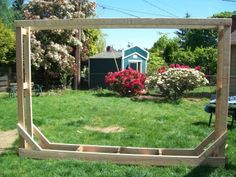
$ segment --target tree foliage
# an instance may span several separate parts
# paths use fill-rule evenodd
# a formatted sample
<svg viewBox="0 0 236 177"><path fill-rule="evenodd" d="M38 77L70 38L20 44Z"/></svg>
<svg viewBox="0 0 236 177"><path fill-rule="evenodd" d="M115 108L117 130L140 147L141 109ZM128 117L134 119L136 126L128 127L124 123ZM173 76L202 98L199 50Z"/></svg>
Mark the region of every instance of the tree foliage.
<svg viewBox="0 0 236 177"><path fill-rule="evenodd" d="M162 35L153 45L153 47L149 50L150 56L154 55L156 58L160 57L167 63L165 64L177 63L191 66L192 67L199 65L203 66L201 70L207 74L216 74L217 48L216 50L217 42L217 31L212 29L213 30L203 29L179 29L176 33L177 37L172 39L166 35ZM210 18L228 18L232 16L234 12L222 12L214 15ZM149 62L148 68L154 68L155 64L153 62ZM185 18L189 18L190 16L188 13ZM153 70L155 69L150 69Z"/></svg>
<svg viewBox="0 0 236 177"><path fill-rule="evenodd" d="M7 27L0 21L0 63L6 63L13 62L15 57L14 58L15 52L15 38L14 34L11 29L10 29Z"/></svg>
<svg viewBox="0 0 236 177"><path fill-rule="evenodd" d="M66 83L66 78L71 75L76 71L76 67L74 53L76 46L81 46L81 56L82 60L86 60L89 56L95 54L99 50L95 47L96 43L101 36L101 31L94 29L87 29L82 31L81 41L77 38L78 28L73 30L55 30L37 31L32 33L32 62L33 66L37 69L44 70L49 73L55 73L53 75L59 76L62 81L60 82ZM93 17L95 14L95 10L96 4L88 0L79 1L77 0L44 0L40 1L36 0L33 0L28 3L24 9L24 19L63 19L80 18L84 18ZM51 74L47 76L51 77Z"/></svg>
<svg viewBox="0 0 236 177"><path fill-rule="evenodd" d="M10 0L0 0L0 20L8 27L13 28L14 14L14 12L12 8L11 9L11 5Z"/></svg>
<svg viewBox="0 0 236 177"><path fill-rule="evenodd" d="M15 18L16 20L20 20L23 19L23 14L24 0L14 0L12 4L13 9L15 13Z"/></svg>
<svg viewBox="0 0 236 177"><path fill-rule="evenodd" d="M149 59L148 62L148 66L147 71L148 69L148 74L152 74L151 75L157 72L157 71L161 66L165 65L165 62L163 58L159 56L158 52L154 53L150 53Z"/></svg>

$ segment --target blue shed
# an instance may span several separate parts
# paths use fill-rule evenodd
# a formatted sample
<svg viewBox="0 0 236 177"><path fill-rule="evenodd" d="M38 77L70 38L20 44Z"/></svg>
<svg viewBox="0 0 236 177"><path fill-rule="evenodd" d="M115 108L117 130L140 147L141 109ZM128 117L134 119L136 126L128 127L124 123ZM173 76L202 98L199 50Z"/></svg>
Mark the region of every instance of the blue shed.
<svg viewBox="0 0 236 177"><path fill-rule="evenodd" d="M100 87L105 88L105 75L109 72L114 72L123 70L129 68L129 67L140 72L141 73L146 73L147 71L147 61L149 57L149 53L148 51L137 46L131 47L126 49L122 51L116 51L112 50L112 48L108 46L106 52L103 52L95 55L89 58L89 77L88 79L90 88L98 88Z"/></svg>

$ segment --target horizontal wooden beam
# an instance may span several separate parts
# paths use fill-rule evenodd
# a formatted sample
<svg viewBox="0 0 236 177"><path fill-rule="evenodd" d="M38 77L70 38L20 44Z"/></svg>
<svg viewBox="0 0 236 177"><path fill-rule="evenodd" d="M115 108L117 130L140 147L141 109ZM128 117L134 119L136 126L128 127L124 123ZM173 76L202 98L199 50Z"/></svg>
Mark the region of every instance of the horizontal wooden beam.
<svg viewBox="0 0 236 177"><path fill-rule="evenodd" d="M39 159L74 159L85 160L106 161L121 164L132 164L153 165L163 166L172 165L183 165L196 166L200 164L200 161L198 156L171 156L151 155L129 154L106 153L86 152L81 152L77 151L73 152L69 151L64 151L43 149L42 151L38 151L20 148L19 151L19 155L21 156Z"/></svg>
<svg viewBox="0 0 236 177"><path fill-rule="evenodd" d="M68 19L46 20L19 20L15 21L15 27L31 27L31 30L41 30L64 29L68 29L89 28L192 28L196 29L209 28L215 28L219 26L230 26L232 23L232 19L220 18L200 19L184 18L96 18L92 19Z"/></svg>

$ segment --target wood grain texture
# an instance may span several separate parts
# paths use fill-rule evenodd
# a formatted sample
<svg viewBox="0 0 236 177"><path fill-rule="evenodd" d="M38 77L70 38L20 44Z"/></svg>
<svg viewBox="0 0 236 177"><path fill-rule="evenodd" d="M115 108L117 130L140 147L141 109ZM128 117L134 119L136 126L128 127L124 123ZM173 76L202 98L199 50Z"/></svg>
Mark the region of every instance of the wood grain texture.
<svg viewBox="0 0 236 177"><path fill-rule="evenodd" d="M218 26L231 25L232 21L231 19L221 19L217 18L205 19L199 19L173 18L96 18L92 19L73 19L41 20L21 20L15 21L15 27L31 27L32 30L37 30L60 29L67 29L88 28L192 28L196 29L207 28L215 28Z"/></svg>
<svg viewBox="0 0 236 177"><path fill-rule="evenodd" d="M16 28L16 58L17 76L17 90L18 108L18 123L22 126L24 127L25 126L24 117L24 95L23 84L24 80L23 69L23 37L22 33L23 29L21 28ZM25 147L25 142L23 138L21 136L19 146L21 148Z"/></svg>
<svg viewBox="0 0 236 177"><path fill-rule="evenodd" d="M24 37L24 52L25 70L25 82L26 80L27 87L25 90L26 103L25 108L25 122L27 131L32 138L33 136L33 129L32 112L32 94L31 77L31 52L30 35L30 27L27 28L27 33Z"/></svg>

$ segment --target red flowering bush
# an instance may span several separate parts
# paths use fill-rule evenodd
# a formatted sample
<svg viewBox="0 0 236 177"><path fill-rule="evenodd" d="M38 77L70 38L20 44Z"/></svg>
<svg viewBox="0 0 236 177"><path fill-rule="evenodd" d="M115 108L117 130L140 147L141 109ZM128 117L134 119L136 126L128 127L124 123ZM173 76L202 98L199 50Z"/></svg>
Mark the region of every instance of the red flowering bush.
<svg viewBox="0 0 236 177"><path fill-rule="evenodd" d="M125 96L132 96L140 94L143 92L145 87L144 83L146 79L146 76L143 74L130 68L119 72L109 72L105 77L105 83L114 91L118 92L120 95Z"/></svg>

